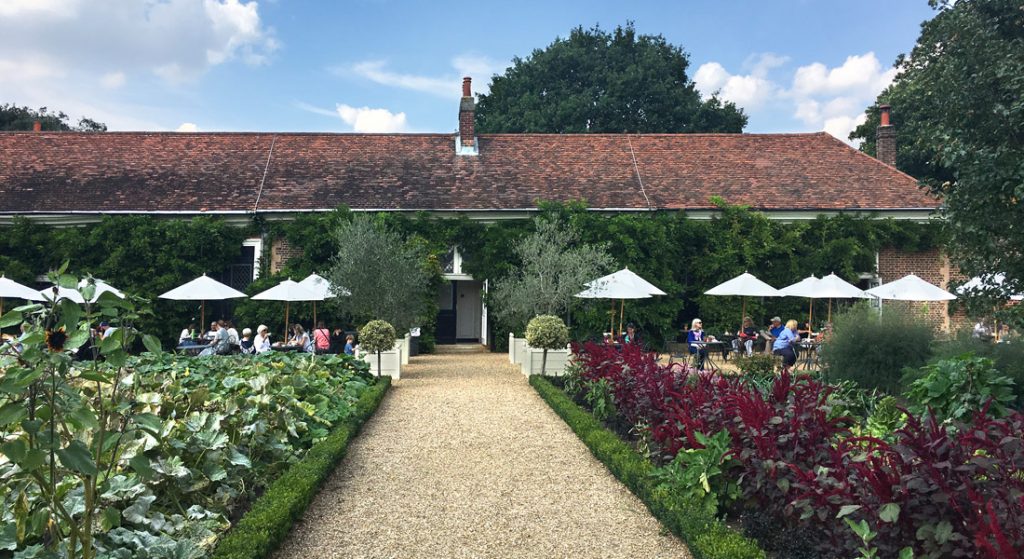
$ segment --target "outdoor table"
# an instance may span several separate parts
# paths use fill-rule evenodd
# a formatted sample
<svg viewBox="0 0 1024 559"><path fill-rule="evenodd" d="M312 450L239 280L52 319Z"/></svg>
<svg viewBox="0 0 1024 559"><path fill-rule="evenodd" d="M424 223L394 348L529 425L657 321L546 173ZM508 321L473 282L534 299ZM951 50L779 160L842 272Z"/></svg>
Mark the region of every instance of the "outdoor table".
<svg viewBox="0 0 1024 559"><path fill-rule="evenodd" d="M713 360L711 356L715 351L722 351L725 346L724 342L715 340L717 341L694 342L690 342L690 345L697 348L698 350L703 349L705 350L705 369L718 370L719 368ZM699 362L699 355L693 353L693 357Z"/></svg>
<svg viewBox="0 0 1024 559"><path fill-rule="evenodd" d="M805 340L795 345L800 349L800 354L795 368L807 370L817 369L818 363L818 349L821 344L820 342Z"/></svg>
<svg viewBox="0 0 1024 559"><path fill-rule="evenodd" d="M196 356L204 350L213 346L213 344L191 344L187 345L180 345L175 348L177 351L188 354L192 356Z"/></svg>
<svg viewBox="0 0 1024 559"><path fill-rule="evenodd" d="M271 349L275 351L288 352L299 352L304 351L304 347L299 345L281 345L273 346L272 344Z"/></svg>

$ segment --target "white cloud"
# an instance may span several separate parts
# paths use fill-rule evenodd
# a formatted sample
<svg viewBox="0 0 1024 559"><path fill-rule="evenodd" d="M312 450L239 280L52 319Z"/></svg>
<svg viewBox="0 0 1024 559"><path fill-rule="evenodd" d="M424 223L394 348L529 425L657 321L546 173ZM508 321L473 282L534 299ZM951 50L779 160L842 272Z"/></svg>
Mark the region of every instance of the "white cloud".
<svg viewBox="0 0 1024 559"><path fill-rule="evenodd" d="M793 72L788 87L781 85L784 81L771 78L771 73L788 62L788 58L769 53L751 56L743 65L745 73L732 74L718 62L708 62L700 66L694 76L697 89L706 97L714 93L742 107L756 120L759 110L783 111L790 110L793 117L809 130L823 130L846 142L851 131L865 120L864 111L892 81L897 73L895 69L884 69L873 52L849 56L841 65L831 68L819 62L801 66Z"/></svg>
<svg viewBox="0 0 1024 559"><path fill-rule="evenodd" d="M716 62L705 63L699 67L693 78L698 90L707 98L716 93L724 100L731 101L749 111L756 110L778 94L780 87L768 78L769 71L786 63L788 58L769 53L762 54L750 57L744 65L750 72L746 74L731 74L720 64Z"/></svg>
<svg viewBox="0 0 1024 559"><path fill-rule="evenodd" d="M337 104L337 113L345 123L352 127L353 132L372 133L385 133L402 132L408 130L405 112L393 113L386 109L365 107L358 108L343 104Z"/></svg>
<svg viewBox="0 0 1024 559"><path fill-rule="evenodd" d="M0 0L0 90L6 100L35 107L44 106L65 111L75 119L86 116L105 122L113 129L159 127L154 122L125 113L132 108L155 114L165 109L157 107L133 107L124 101L125 90L144 87L152 76L175 85L192 83L214 67L236 60L252 65L263 64L278 46L271 29L260 18L257 2L241 0L103 0Z"/></svg>
<svg viewBox="0 0 1024 559"><path fill-rule="evenodd" d="M449 62L456 73L441 75L423 75L403 73L389 69L387 61L381 60L362 61L348 66L333 67L330 72L342 76L355 76L382 85L421 92L448 99L460 98L462 77L468 76L474 78L473 90L478 93L487 93L490 77L494 74L501 71L507 66L486 57L474 54L460 54Z"/></svg>
<svg viewBox="0 0 1024 559"><path fill-rule="evenodd" d="M199 132L198 126L194 123L184 122L175 129L176 132L188 132L190 133Z"/></svg>
<svg viewBox="0 0 1024 559"><path fill-rule="evenodd" d="M122 72L111 72L106 74L105 74L100 78L100 82L103 87L109 89L115 89L123 86L126 81L126 75Z"/></svg>

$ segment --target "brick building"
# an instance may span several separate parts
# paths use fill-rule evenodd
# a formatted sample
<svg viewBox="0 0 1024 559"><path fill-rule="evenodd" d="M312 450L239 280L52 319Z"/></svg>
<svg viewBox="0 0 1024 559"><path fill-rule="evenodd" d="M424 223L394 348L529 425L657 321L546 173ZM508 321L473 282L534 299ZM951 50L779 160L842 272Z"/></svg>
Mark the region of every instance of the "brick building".
<svg viewBox="0 0 1024 559"><path fill-rule="evenodd" d="M20 215L55 225L79 225L113 214L147 214L183 217L214 215L246 224L257 214L265 219L287 219L300 213L328 211L343 205L355 211L430 212L440 217L464 216L480 220L521 219L536 211L536 201L585 201L594 212L686 211L691 218L708 219L717 212L712 196L761 210L774 219L792 221L845 213L872 214L884 219L931 220L939 202L919 188L915 179L895 169L895 135L885 107L878 133L878 161L825 134L474 134L474 100L466 77L459 109L459 130L449 134L203 133L113 132L0 132L0 226ZM463 273L457 252L445 266L451 289L439 294L439 327L452 329L451 339L486 339L486 311L481 302L484 285ZM879 252L877 276L865 274L864 283L891 281L911 271L943 287L953 273L938 251L908 255L893 249ZM280 266L295 248L278 244L264 251L263 239L249 239L246 254L254 260L269 252L271 269ZM931 307L939 324L950 323L944 305Z"/></svg>

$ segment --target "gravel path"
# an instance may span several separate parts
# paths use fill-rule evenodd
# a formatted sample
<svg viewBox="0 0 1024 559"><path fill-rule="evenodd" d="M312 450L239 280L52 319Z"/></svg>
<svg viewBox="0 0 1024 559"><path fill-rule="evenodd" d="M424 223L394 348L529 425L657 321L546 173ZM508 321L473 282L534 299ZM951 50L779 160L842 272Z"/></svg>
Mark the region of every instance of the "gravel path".
<svg viewBox="0 0 1024 559"><path fill-rule="evenodd" d="M564 423L547 406L501 353L451 353L414 357L376 413L277 554L275 558L331 558L624 557L690 557L684 545L672 535L665 533L644 506L599 463Z"/></svg>

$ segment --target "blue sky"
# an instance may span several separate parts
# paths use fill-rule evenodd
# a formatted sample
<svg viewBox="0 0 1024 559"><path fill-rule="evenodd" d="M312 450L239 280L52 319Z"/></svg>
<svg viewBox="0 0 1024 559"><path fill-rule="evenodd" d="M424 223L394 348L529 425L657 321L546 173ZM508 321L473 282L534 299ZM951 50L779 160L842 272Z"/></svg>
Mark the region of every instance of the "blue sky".
<svg viewBox="0 0 1024 559"><path fill-rule="evenodd" d="M381 0L318 2L307 0L0 0L0 101L62 109L75 117L89 115L117 130L420 131L448 132L455 128L461 75L473 75L475 91L484 91L491 72L501 72L515 55L524 57L578 25L611 28L632 19L640 33L661 34L690 53L689 75L704 93L715 91L743 106L750 116L750 132L828 131L843 138L893 75L891 66L896 56L913 48L921 22L933 15L925 0L853 1L824 0L632 2L404 2Z"/></svg>

